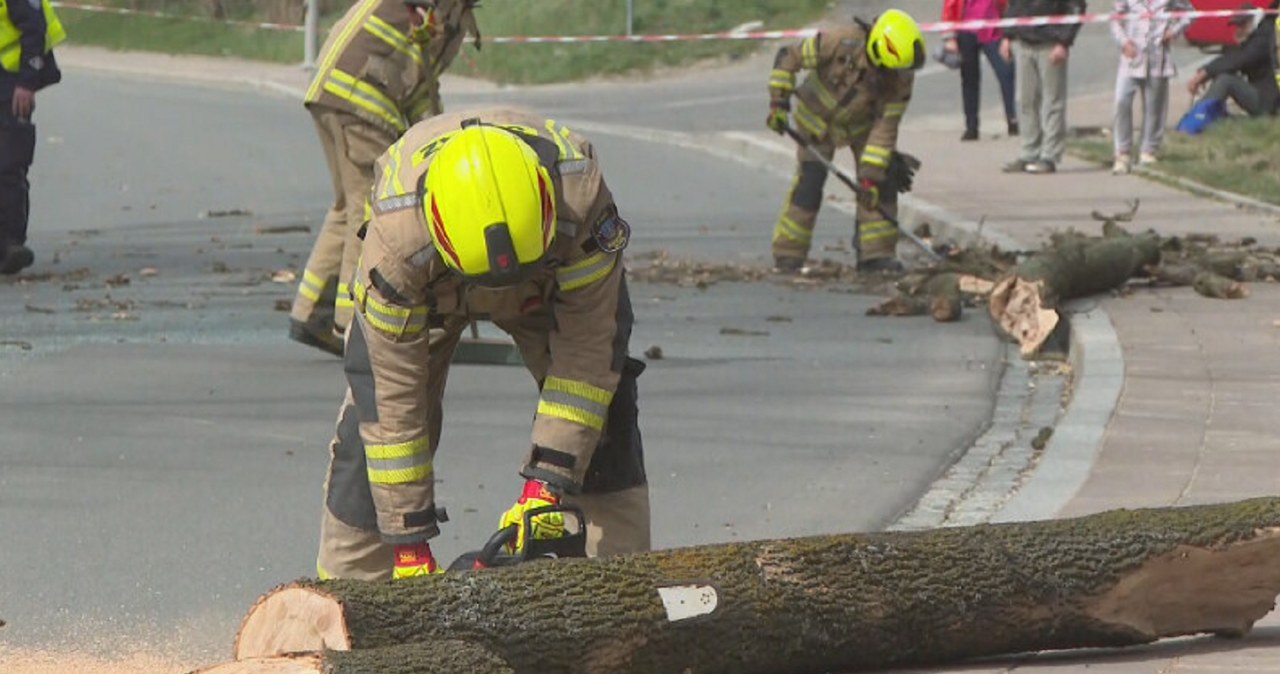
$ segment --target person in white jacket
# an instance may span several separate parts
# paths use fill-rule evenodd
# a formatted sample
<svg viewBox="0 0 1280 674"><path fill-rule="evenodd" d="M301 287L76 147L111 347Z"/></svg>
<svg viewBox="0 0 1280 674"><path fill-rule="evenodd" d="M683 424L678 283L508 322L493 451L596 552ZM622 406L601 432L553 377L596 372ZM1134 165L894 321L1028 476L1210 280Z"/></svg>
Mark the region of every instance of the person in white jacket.
<svg viewBox="0 0 1280 674"><path fill-rule="evenodd" d="M1189 0L1115 0L1114 11L1116 15L1111 24L1111 32L1121 49L1116 88L1114 124L1114 156L1113 174L1124 174L1130 172L1133 155L1133 101L1140 92L1144 102L1139 164L1154 164L1164 136L1169 96L1169 81L1178 74L1172 53L1172 42L1185 31L1192 20L1188 17L1174 17L1169 13L1194 10Z"/></svg>

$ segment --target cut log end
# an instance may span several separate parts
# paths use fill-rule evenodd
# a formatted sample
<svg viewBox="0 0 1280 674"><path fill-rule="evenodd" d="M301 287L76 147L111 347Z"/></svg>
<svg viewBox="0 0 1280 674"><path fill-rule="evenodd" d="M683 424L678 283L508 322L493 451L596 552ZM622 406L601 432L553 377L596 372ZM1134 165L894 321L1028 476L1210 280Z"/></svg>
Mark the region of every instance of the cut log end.
<svg viewBox="0 0 1280 674"><path fill-rule="evenodd" d="M260 658L226 663L199 670L191 674L320 674L322 670L322 657L316 653L301 654L266 658Z"/></svg>
<svg viewBox="0 0 1280 674"><path fill-rule="evenodd" d="M329 650L350 650L351 640L340 602L333 597L315 588L294 585L278 588L259 599L246 616L236 637L234 655L237 660L262 657L283 653ZM283 674L294 670L279 670ZM230 671L215 674L234 674Z"/></svg>
<svg viewBox="0 0 1280 674"><path fill-rule="evenodd" d="M991 315L1001 329L1019 343L1021 356L1028 357L1035 354L1049 337L1060 320L1057 310L1044 307L1042 296L1045 285L1043 281L1031 281L1011 276L998 282L992 292L989 306Z"/></svg>

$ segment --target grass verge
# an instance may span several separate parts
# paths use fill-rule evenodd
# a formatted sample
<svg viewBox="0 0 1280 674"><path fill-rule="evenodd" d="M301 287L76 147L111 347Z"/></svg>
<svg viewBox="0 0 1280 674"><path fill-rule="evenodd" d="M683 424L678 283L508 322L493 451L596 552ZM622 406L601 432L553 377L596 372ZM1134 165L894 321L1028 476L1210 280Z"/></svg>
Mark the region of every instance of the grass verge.
<svg viewBox="0 0 1280 674"><path fill-rule="evenodd" d="M506 83L545 83L649 71L709 59L741 57L761 48L760 41L675 42L677 43L486 44L479 53L468 46L451 67L454 73ZM210 20L182 20L95 13L66 8L59 11L73 43L115 49L226 56L285 63L302 61L303 34L228 25ZM764 29L797 28L816 20L829 9L829 0L633 0L633 32L638 34L722 32L751 21L762 21ZM484 0L476 14L484 36L625 35L627 0L536 0ZM91 0L96 4L124 6L124 0ZM340 15L322 17L322 31L332 24Z"/></svg>
<svg viewBox="0 0 1280 674"><path fill-rule="evenodd" d="M1274 150L1280 146L1280 119L1272 118L1244 119L1233 118L1214 125L1198 137L1173 132L1167 138L1158 163L1154 168L1165 174L1194 181L1216 189L1236 193L1269 203L1280 205L1280 157ZM1084 159L1109 166L1113 160L1113 149L1110 139L1087 138L1070 141L1070 149Z"/></svg>

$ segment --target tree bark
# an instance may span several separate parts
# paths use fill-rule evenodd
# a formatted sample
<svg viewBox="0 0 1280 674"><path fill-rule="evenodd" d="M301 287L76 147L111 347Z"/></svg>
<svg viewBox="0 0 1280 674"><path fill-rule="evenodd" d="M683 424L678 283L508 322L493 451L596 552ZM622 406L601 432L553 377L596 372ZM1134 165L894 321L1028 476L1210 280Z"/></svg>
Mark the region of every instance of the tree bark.
<svg viewBox="0 0 1280 674"><path fill-rule="evenodd" d="M1020 263L1000 278L993 289L989 306L991 316L1002 330L1019 343L1022 355L1027 358L1035 354L1052 332L1059 320L1056 308L1065 300L1091 295L1118 287L1146 267L1160 262L1160 239L1154 233L1128 236L1113 236L1101 239L1068 238Z"/></svg>
<svg viewBox="0 0 1280 674"><path fill-rule="evenodd" d="M518 674L669 672L808 673L926 665L1028 651L1141 644L1165 637L1206 632L1240 636L1272 609L1280 587L1280 497L1223 505L1110 512L1076 519L904 532L840 535L696 547L605 559L561 560L388 583L300 581L274 590L256 603L243 622L235 647L239 659L327 649L381 650L401 644L462 640L506 662ZM469 671L448 649L439 650L442 666ZM475 658L475 650L456 657Z"/></svg>

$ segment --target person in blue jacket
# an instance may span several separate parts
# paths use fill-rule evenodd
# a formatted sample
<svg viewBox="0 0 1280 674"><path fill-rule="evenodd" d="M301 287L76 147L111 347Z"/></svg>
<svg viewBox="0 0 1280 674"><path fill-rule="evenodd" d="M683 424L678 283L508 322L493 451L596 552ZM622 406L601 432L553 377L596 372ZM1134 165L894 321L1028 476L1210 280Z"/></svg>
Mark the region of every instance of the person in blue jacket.
<svg viewBox="0 0 1280 674"><path fill-rule="evenodd" d="M29 184L27 174L34 157L35 131L33 120L37 92L62 78L52 51L53 47L65 38L65 31L47 0L0 0L0 133L0 274L13 275L34 263L34 253L26 246L29 211Z"/></svg>

